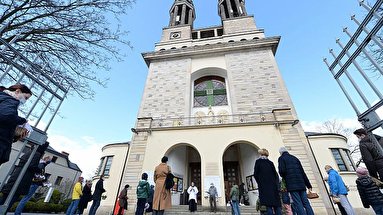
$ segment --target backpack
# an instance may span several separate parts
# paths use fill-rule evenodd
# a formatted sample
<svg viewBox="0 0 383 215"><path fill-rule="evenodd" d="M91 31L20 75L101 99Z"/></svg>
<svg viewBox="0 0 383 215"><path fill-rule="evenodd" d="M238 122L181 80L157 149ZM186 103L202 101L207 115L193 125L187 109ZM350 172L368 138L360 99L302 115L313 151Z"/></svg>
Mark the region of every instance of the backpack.
<svg viewBox="0 0 383 215"><path fill-rule="evenodd" d="M173 188L174 184L175 184L173 178L174 180L174 175L170 172L169 172L166 177L165 182L165 188L169 190Z"/></svg>

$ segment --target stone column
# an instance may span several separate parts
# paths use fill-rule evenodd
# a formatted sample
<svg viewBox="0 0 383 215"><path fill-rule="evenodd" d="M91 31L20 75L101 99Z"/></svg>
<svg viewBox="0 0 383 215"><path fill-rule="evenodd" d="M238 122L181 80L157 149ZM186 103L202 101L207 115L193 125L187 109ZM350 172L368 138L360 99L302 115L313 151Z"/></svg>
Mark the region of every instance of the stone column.
<svg viewBox="0 0 383 215"><path fill-rule="evenodd" d="M241 11L242 11L240 7L241 7L239 0L235 0L235 4L237 4L235 6L237 10L238 14L238 16L241 16L242 15Z"/></svg>
<svg viewBox="0 0 383 215"><path fill-rule="evenodd" d="M182 26L184 24L187 24L185 23L186 11L186 7L185 3L182 7L181 16L181 22Z"/></svg>
<svg viewBox="0 0 383 215"><path fill-rule="evenodd" d="M221 17L222 19L226 19L226 15L224 6L222 3L220 6L221 13Z"/></svg>
<svg viewBox="0 0 383 215"><path fill-rule="evenodd" d="M229 15L229 18L233 18L233 12L231 11L233 11L230 0L226 0L226 3Z"/></svg>
<svg viewBox="0 0 383 215"><path fill-rule="evenodd" d="M173 26L175 24L173 23L174 17L174 12L171 12L170 16L169 25L169 26Z"/></svg>
<svg viewBox="0 0 383 215"><path fill-rule="evenodd" d="M178 12L178 5L176 5L173 14L174 12L173 17L173 24L175 27L177 18Z"/></svg>
<svg viewBox="0 0 383 215"><path fill-rule="evenodd" d="M188 13L189 17L188 22L190 22L185 24L191 24L192 26L193 22L193 9L190 9L189 11L189 15Z"/></svg>
<svg viewBox="0 0 383 215"><path fill-rule="evenodd" d="M240 5L242 9L245 16L247 16L247 13L245 4L242 0L241 3L241 5Z"/></svg>

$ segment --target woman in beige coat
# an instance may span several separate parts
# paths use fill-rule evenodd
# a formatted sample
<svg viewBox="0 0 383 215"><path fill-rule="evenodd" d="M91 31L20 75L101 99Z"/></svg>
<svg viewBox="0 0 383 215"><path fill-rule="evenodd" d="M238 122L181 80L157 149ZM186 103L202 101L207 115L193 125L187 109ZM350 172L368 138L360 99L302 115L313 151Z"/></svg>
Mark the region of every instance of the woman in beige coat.
<svg viewBox="0 0 383 215"><path fill-rule="evenodd" d="M155 190L153 198L153 215L163 215L165 210L171 208L171 195L170 190L165 189L165 180L168 173L171 172L170 167L166 164L168 160L168 157L164 156L161 160L161 164L158 165L155 169L154 174Z"/></svg>

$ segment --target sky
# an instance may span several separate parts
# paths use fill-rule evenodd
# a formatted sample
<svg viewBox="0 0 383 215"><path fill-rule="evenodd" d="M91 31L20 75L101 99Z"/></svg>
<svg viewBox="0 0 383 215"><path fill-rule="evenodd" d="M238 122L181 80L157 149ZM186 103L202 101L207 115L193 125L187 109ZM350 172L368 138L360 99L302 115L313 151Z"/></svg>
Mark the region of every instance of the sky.
<svg viewBox="0 0 383 215"><path fill-rule="evenodd" d="M332 59L327 49L332 48L339 53L335 39L340 38L343 43L347 43L347 36L342 32L342 28L346 26L352 31L356 27L349 17L354 14L361 21L367 12L359 5L357 0L297 1L265 0L247 0L246 5L248 14L254 15L257 27L265 30L265 36L282 36L276 55L277 62L302 124L306 130L311 130L325 121L331 119L339 119L348 126L353 128L360 127L356 119L356 115L322 60L324 56ZM59 151L65 151L69 153L70 160L78 164L86 178L90 178L98 166L101 155L102 146L112 143L126 142L131 140L131 129L135 124L148 70L140 53L153 51L155 43L159 42L163 27L167 27L169 20L169 9L175 0L137 0L135 4L128 10L128 14L121 18L121 24L129 33L127 39L131 41L133 48L125 48L127 55L123 62L115 62L111 64L112 69L106 75L110 77L107 88L96 86L94 90L98 93L93 100L82 100L77 97L68 97L61 107L60 112L61 117L56 118L48 131L48 137L52 147ZM217 0L195 0L196 16L193 28L200 28L221 25L217 7ZM104 76L104 71L98 71ZM110 21L115 24L115 19Z"/></svg>

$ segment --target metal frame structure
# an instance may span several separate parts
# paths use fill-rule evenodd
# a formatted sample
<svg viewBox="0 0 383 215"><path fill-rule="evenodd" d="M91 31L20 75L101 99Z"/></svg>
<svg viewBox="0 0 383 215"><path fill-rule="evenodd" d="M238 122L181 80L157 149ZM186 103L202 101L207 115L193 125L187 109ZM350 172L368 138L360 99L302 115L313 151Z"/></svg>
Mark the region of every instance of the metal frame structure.
<svg viewBox="0 0 383 215"><path fill-rule="evenodd" d="M380 31L383 25L383 18L377 11L382 8L383 0L377 0L375 4L371 7L366 4L364 0L359 0L359 5L369 12L361 23L353 16L350 18L357 24L357 29L353 35L349 33L348 28L344 28L343 30L348 36L350 38L346 45L343 45L338 38L336 42L342 50L337 56L332 49L329 50L330 54L335 58L330 64L325 57L323 60L332 74L350 103L357 115L359 120L368 133L370 138L375 144L378 149L383 153L383 150L372 133L376 128L383 127L383 120L380 119L376 111L383 106L383 98L382 87L378 88L376 84L376 81L369 77L356 58L359 56L363 55L367 62L372 67L374 71L379 72L379 76L383 76L383 68L376 60L370 50L368 45L373 45L383 49L383 45L382 41L377 35ZM354 75L349 71L351 65L353 65L366 84L362 85L358 84ZM352 90L356 91L356 95L355 95L348 91L340 78L343 77L352 85ZM373 102L369 101L365 94L373 92L372 96L378 100ZM366 106L363 108L359 108L355 101L358 99ZM370 30L368 26L374 26ZM356 49L352 51L354 46Z"/></svg>
<svg viewBox="0 0 383 215"><path fill-rule="evenodd" d="M29 137L25 139L22 147L16 157L20 157L27 144L35 146L30 157L24 166L4 204L0 206L0 215L4 215L31 161L37 150L37 146L45 143L47 139L46 132L57 114L71 87L70 82L65 79L59 77L56 72L47 70L38 64L40 55L39 53L34 56L32 61L30 60L31 56L26 57L27 47L20 52L16 43L18 36L15 36L9 43L0 37L0 86L9 86L18 83L22 83L28 86L32 90L33 96L29 99L33 102L29 105L19 108L19 112L33 125L34 130ZM8 177L13 170L18 159L16 159L8 173ZM8 179L7 178L1 183L0 190Z"/></svg>

